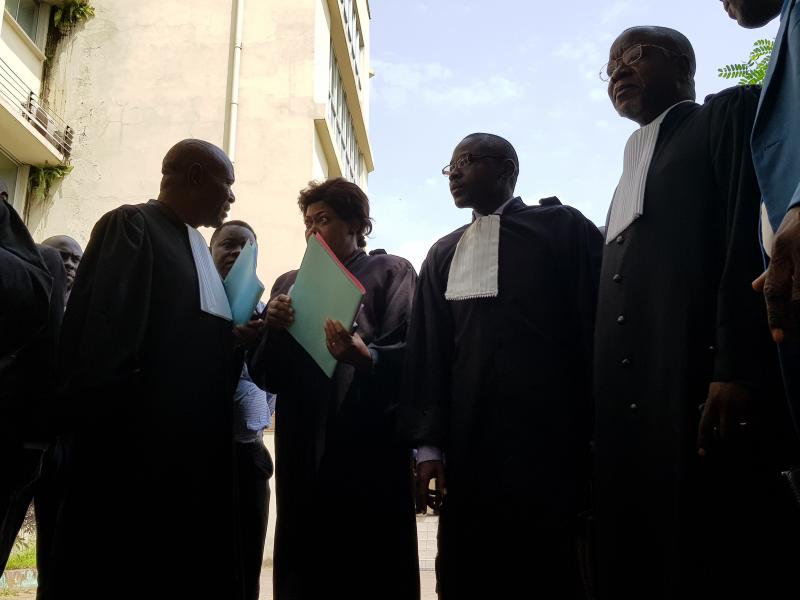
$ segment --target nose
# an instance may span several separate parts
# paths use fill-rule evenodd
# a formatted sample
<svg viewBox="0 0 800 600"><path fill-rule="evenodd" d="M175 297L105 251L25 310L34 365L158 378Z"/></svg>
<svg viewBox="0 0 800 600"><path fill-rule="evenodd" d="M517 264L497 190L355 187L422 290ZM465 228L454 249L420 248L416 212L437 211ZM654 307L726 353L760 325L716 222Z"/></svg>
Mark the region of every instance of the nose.
<svg viewBox="0 0 800 600"><path fill-rule="evenodd" d="M229 190L229 197L228 201L231 205L232 204L235 202L235 195L232 190Z"/></svg>
<svg viewBox="0 0 800 600"><path fill-rule="evenodd" d="M620 63L612 72L609 77L609 85L611 86L615 83L620 79L629 74L631 67L624 63Z"/></svg>
<svg viewBox="0 0 800 600"><path fill-rule="evenodd" d="M454 179L462 177L461 176L461 172L459 167L456 167L452 168L448 176L448 180L451 181Z"/></svg>

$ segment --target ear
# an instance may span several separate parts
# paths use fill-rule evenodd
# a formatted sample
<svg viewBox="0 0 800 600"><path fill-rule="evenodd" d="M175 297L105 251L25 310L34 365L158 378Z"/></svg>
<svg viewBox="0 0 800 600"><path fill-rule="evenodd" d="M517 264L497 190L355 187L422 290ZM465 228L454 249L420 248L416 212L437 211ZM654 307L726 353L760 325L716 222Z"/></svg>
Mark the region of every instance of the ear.
<svg viewBox="0 0 800 600"><path fill-rule="evenodd" d="M202 165L196 162L192 163L187 171L187 183L191 185L201 185L204 179L205 171Z"/></svg>
<svg viewBox="0 0 800 600"><path fill-rule="evenodd" d="M678 68L682 78L685 81L690 81L693 77L691 70L691 65L689 59L686 55L679 55L677 59Z"/></svg>
<svg viewBox="0 0 800 600"><path fill-rule="evenodd" d="M516 171L516 166L513 160L508 158L504 159L501 170L501 176L506 179L510 179L513 178Z"/></svg>

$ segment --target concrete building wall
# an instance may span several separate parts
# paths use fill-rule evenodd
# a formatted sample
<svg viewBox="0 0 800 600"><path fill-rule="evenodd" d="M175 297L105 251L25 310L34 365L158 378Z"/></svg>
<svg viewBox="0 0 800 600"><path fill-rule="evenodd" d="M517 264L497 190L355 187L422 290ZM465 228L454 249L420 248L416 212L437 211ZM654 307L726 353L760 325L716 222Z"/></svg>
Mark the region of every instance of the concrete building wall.
<svg viewBox="0 0 800 600"><path fill-rule="evenodd" d="M73 127L72 171L47 204L29 211L29 225L36 239L67 232L84 245L95 222L102 214L122 204L142 202L157 195L161 159L171 144L188 137L203 138L225 148L226 133L235 125L228 120L231 93L235 0L139 0L135 3L95 0L96 16L63 41L52 64L45 100ZM334 130L325 124L330 78L330 52L334 35L342 55L342 6L339 0L245 0L235 149L236 199L229 217L247 221L258 231L260 246L259 274L268 290L277 276L298 266L305 247L302 220L296 205L297 193L312 180L340 174ZM356 98L367 99L368 75L364 69L361 93L348 99L350 111L361 120L362 108ZM346 85L355 91L347 55L339 56ZM366 0L356 0L363 30L369 32ZM366 169L359 183L366 187Z"/></svg>
<svg viewBox="0 0 800 600"><path fill-rule="evenodd" d="M66 232L85 244L94 224L102 214L122 204L143 202L158 195L161 159L172 143L188 137L204 138L221 146L223 137L230 26L230 12L220 0L194 0L190 3L158 0L138 0L134 2L95 0L96 16L63 42L53 63L47 101L75 129L71 163L75 167L46 208L31 216L29 224L35 239Z"/></svg>

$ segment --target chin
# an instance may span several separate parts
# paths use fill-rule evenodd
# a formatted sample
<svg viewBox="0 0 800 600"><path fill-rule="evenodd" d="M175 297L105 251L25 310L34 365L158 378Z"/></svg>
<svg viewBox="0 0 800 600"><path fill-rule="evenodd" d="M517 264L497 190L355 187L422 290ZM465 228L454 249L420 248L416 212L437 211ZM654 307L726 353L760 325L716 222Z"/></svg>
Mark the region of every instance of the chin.
<svg viewBox="0 0 800 600"><path fill-rule="evenodd" d="M467 197L460 196L458 197L453 197L454 204L458 208L469 208L471 205Z"/></svg>

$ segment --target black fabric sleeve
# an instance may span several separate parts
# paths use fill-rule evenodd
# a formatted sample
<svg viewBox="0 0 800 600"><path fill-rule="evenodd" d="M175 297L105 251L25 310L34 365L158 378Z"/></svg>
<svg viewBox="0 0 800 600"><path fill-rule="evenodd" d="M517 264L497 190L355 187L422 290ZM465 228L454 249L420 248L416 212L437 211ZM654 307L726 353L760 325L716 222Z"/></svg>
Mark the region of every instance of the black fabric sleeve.
<svg viewBox="0 0 800 600"><path fill-rule="evenodd" d="M445 297L446 271L440 256L440 244L432 248L423 264L415 292L407 342L406 357L398 425L401 438L415 446L430 445L442 448L446 447L448 436L451 387L451 377L454 346L454 323Z"/></svg>
<svg viewBox="0 0 800 600"><path fill-rule="evenodd" d="M718 286L716 334L717 351L714 363L713 381L752 383L759 378L763 370L762 361L753 355L753 349L768 332L763 298L752 290L751 283L764 269L758 233L760 202L760 193L750 151L750 136L757 108L760 88L752 85L724 91L711 99L713 110L710 126L710 143L717 195L720 251L724 253L724 266Z"/></svg>
<svg viewBox="0 0 800 600"><path fill-rule="evenodd" d="M135 206L125 206L105 215L95 226L78 270L64 318L59 353L63 381L72 403L104 403L120 392L135 389L141 370L141 352L147 332L153 264L153 254L143 215ZM74 416L96 407L84 406Z"/></svg>

